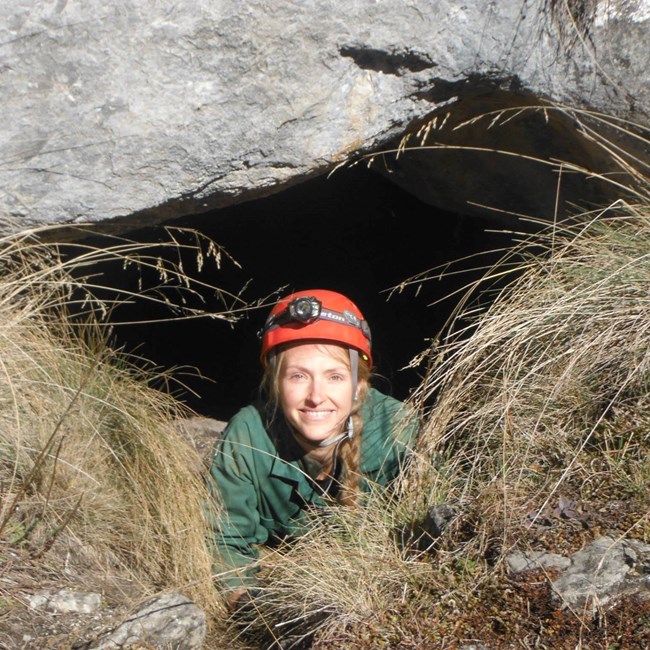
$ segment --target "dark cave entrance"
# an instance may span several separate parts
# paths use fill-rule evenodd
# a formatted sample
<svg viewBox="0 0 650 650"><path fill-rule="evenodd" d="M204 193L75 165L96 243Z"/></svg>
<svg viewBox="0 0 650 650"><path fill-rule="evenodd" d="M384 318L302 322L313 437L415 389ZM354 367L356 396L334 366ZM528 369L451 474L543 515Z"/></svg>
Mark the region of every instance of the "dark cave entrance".
<svg viewBox="0 0 650 650"><path fill-rule="evenodd" d="M458 296L444 298L480 275L476 268L494 262L503 250L512 247L513 235L503 230L503 221L442 211L424 203L370 168L359 165L297 184L273 195L208 213L188 216L165 225L196 229L223 246L242 267L226 264L210 282L236 294L246 284L243 296L252 302L284 287L282 293L309 288L330 288L346 294L358 304L372 327L376 371L375 386L403 400L419 382L419 370L405 367L437 334L456 304ZM152 317L151 307L136 301L121 307L111 316L114 326L112 345L141 356L162 368L174 367L183 386L171 386L175 394L201 415L227 420L254 396L260 377L257 335L269 308L251 310L235 325L207 319L152 324L118 325ZM467 260L456 267L465 271L405 288L401 293L388 291L413 275L462 258ZM154 241L157 228L128 233L128 237L139 241ZM204 295L209 310L212 298Z"/></svg>

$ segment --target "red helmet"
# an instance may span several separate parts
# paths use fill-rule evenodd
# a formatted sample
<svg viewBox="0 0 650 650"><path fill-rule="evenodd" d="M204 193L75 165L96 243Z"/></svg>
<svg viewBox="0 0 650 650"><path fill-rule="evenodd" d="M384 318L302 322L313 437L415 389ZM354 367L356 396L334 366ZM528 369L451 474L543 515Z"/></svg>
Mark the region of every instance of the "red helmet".
<svg viewBox="0 0 650 650"><path fill-rule="evenodd" d="M261 359L264 364L270 350L282 344L296 341L317 340L339 343L357 350L368 359L372 367L371 342L370 329L359 308L348 298L337 292L320 289L312 289L294 293L283 298L274 306L262 330L262 340Z"/></svg>

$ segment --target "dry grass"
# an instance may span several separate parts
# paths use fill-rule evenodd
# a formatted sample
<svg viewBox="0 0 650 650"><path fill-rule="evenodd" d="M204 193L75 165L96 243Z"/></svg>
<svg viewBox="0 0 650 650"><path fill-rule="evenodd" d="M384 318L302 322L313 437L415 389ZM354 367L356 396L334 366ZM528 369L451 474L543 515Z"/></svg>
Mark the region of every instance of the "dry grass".
<svg viewBox="0 0 650 650"><path fill-rule="evenodd" d="M415 513L423 513L440 499L455 504L463 514L454 530L440 545L436 564L451 577L446 588L463 604L459 612L449 612L440 602L430 611L441 630L450 630L457 619L456 639L491 621L478 638L488 639L499 629L495 644L522 637L522 620L528 624L529 637L543 643L553 639L554 647L606 647L617 635L569 613L561 615L551 599L550 576L540 576L537 588L510 582L503 573L502 558L515 548L571 553L607 529L619 535L650 541L650 349L650 303L647 290L650 283L650 204L633 206L621 202L562 229L555 227L524 245L485 277L485 286L475 288L428 355L429 370L415 397L428 411L414 465L404 479L402 500ZM623 609L610 613L636 638L642 631L637 620L647 620L648 611L630 608L627 620ZM536 616L554 621L535 630L529 624ZM490 300L481 300L498 279ZM589 634L598 635L597 645L590 646ZM503 285L504 268L512 279ZM461 565L471 568L465 576L459 570Z"/></svg>
<svg viewBox="0 0 650 650"><path fill-rule="evenodd" d="M418 399L434 402L421 441L417 477L426 476L426 489L416 491L428 495L430 482L443 485L449 500L464 504L481 504L482 546L476 551L483 554L487 541L501 536L501 545L514 544L522 529L562 504L580 504L602 504L621 499L647 505L650 498L649 486L650 360L647 343L650 332L650 303L646 294L650 275L650 223L643 211L620 205L573 229L549 235L547 253L528 260L523 274L506 287L486 311L473 312L471 307L458 317L444 341L431 352L436 361L419 390ZM647 511L641 510L630 534L647 539L650 533ZM444 472L431 466L429 458L442 458Z"/></svg>
<svg viewBox="0 0 650 650"><path fill-rule="evenodd" d="M148 254L147 245L118 241L111 247L100 249L76 244L76 257L62 256L57 245L39 243L35 232L6 235L0 242L0 485L1 489L0 536L4 550L15 549L25 561L39 561L64 536L75 541L95 563L97 572L120 573L139 586L140 595L171 588L182 590L211 612L219 608L211 582L211 559L205 545L205 478L195 471L202 463L193 447L178 433L175 423L191 414L170 396L149 387L150 381L161 374L142 370L107 345L101 317L109 313L112 305L97 299L95 290L101 288L97 275L88 276L104 259L121 260L125 266L156 270L159 280L151 294L144 286L139 299L174 305L179 317L200 317L197 307L184 309L184 294L195 294L199 288L182 266ZM223 311L204 311L203 317L234 319L244 302L222 295ZM177 232L168 241L169 247L195 247L197 257L203 255L206 248L180 243ZM208 257L218 261L219 249L208 243Z"/></svg>
<svg viewBox="0 0 650 650"><path fill-rule="evenodd" d="M649 443L642 424L648 397L650 306L646 289L650 274L650 226L645 212L621 204L563 233L554 230L546 240L536 237L535 245L545 241L548 255L536 255L525 262L524 273L504 289L487 310L474 311L471 306L456 318L444 341L430 352L437 362L420 387L417 397L425 402L438 395L424 438L429 449L444 447L456 457L463 456L468 478L485 476L517 479L524 467L543 465L553 466L568 457L576 460L570 468L564 468L555 492L573 472L580 473L576 452L601 448L623 469L626 459L638 460L640 450ZM643 480L633 484L642 496L648 496Z"/></svg>
<svg viewBox="0 0 650 650"><path fill-rule="evenodd" d="M350 626L364 626L387 615L398 605L416 601L423 590L430 589L437 578L431 564L420 561L418 554L400 544L399 526L401 522L396 518L397 504L388 502L382 490L370 494L364 508L357 510L340 506L312 514L307 534L268 552L263 556L260 593L256 601L257 615L243 635L263 645L281 637L286 644L307 641L320 631L329 636Z"/></svg>

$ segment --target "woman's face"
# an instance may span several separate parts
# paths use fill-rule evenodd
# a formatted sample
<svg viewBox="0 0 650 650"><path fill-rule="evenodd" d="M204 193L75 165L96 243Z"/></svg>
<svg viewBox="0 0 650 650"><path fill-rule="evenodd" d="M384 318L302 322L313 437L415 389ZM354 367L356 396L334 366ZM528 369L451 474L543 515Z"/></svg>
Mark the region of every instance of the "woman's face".
<svg viewBox="0 0 650 650"><path fill-rule="evenodd" d="M349 355L346 349L338 345L318 343L305 343L292 346L285 351L279 381L281 407L286 418L298 433L299 440L317 445L331 436L341 432L352 409L353 401L353 384L349 363Z"/></svg>

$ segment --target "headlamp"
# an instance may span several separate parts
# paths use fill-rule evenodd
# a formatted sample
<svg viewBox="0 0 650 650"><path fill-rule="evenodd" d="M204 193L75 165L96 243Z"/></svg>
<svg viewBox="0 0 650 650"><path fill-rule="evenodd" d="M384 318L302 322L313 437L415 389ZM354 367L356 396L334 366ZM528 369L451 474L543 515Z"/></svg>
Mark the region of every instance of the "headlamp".
<svg viewBox="0 0 650 650"><path fill-rule="evenodd" d="M257 334L261 338L266 331L285 325L291 322L296 322L304 324L308 324L316 321L321 316L322 302L313 296L300 296L291 301L285 309L279 313L268 318L263 329Z"/></svg>
<svg viewBox="0 0 650 650"><path fill-rule="evenodd" d="M257 334L261 339L266 332L293 322L307 325L319 320L324 320L354 327L360 329L364 336L371 342L370 330L366 321L358 318L352 311L346 310L339 312L324 308L321 301L313 296L300 296L295 298L280 312L268 318L263 329Z"/></svg>
<svg viewBox="0 0 650 650"><path fill-rule="evenodd" d="M294 320L305 324L313 322L320 316L322 304L319 300L313 297L298 297L289 304L286 310L289 316L289 320ZM278 315L279 322L284 312Z"/></svg>

